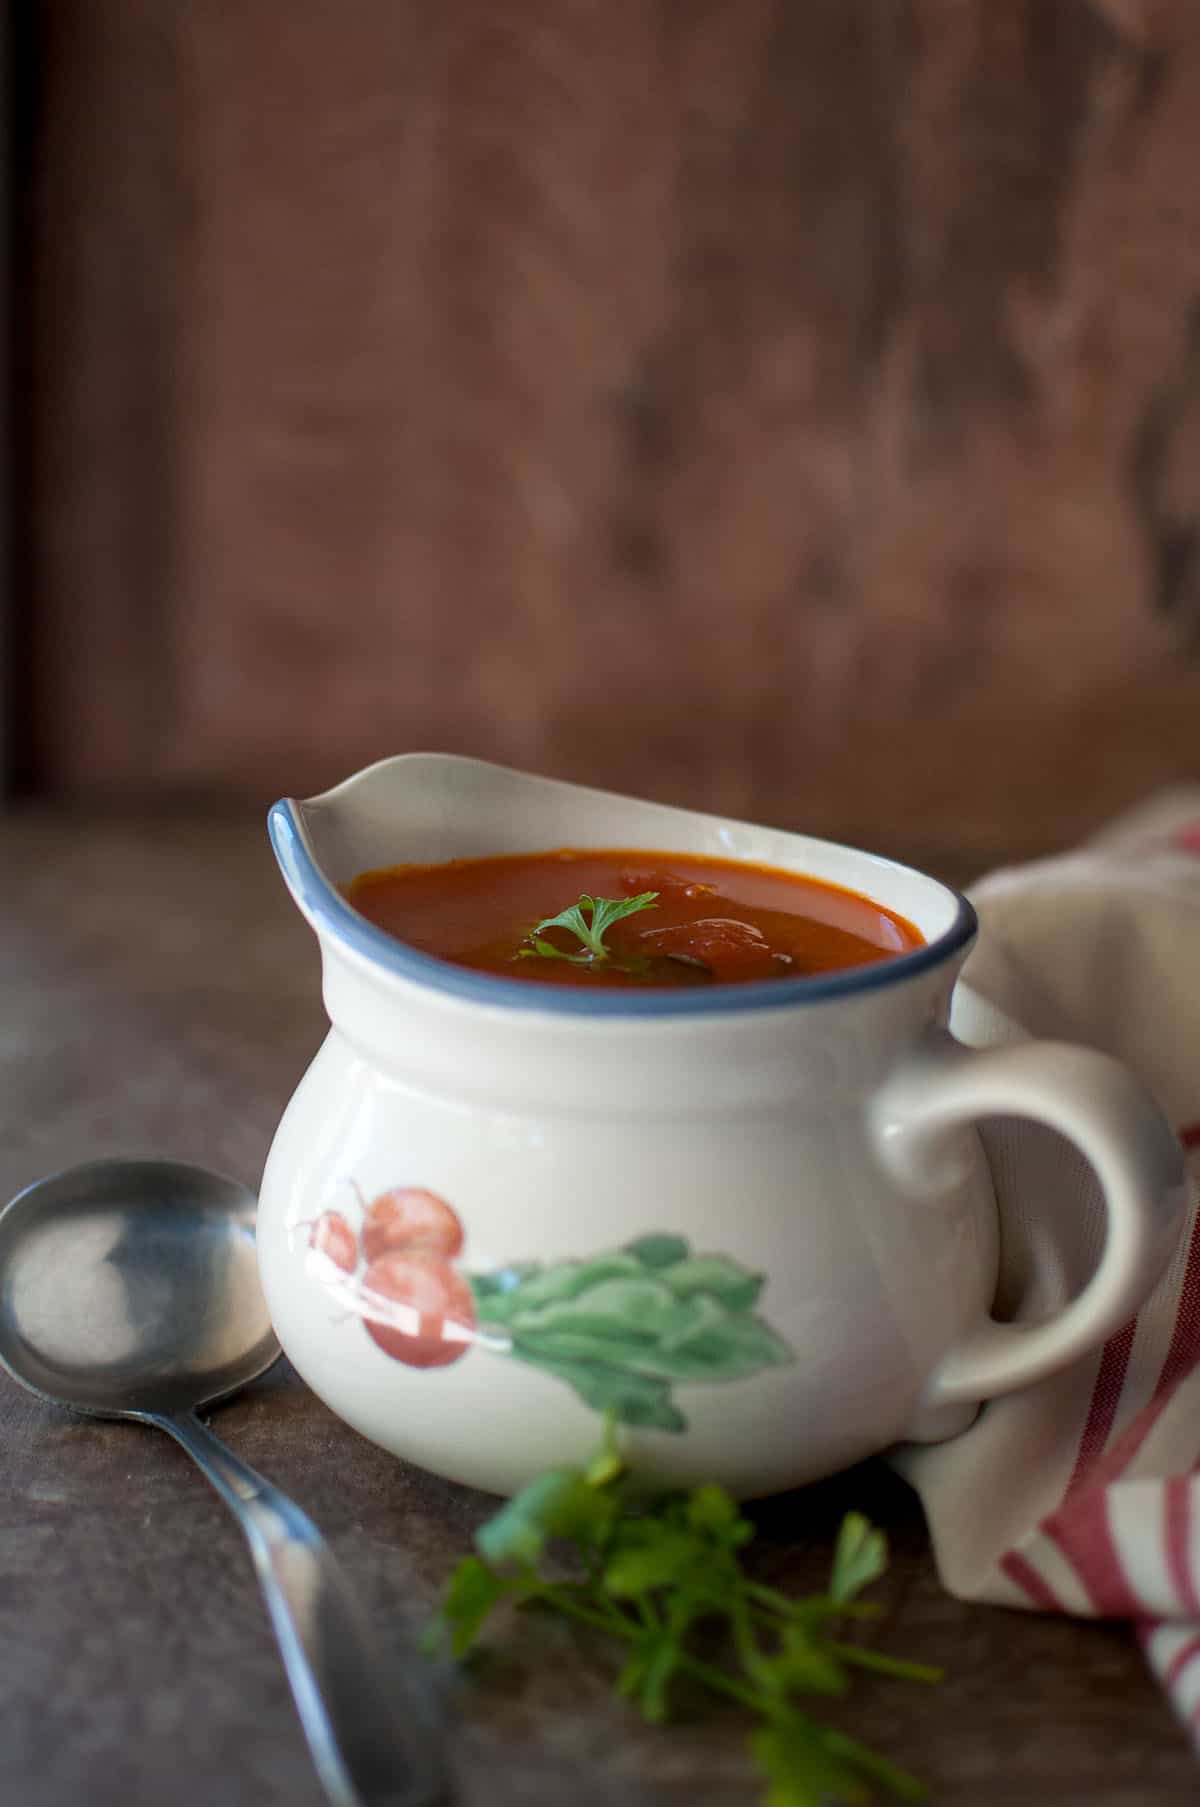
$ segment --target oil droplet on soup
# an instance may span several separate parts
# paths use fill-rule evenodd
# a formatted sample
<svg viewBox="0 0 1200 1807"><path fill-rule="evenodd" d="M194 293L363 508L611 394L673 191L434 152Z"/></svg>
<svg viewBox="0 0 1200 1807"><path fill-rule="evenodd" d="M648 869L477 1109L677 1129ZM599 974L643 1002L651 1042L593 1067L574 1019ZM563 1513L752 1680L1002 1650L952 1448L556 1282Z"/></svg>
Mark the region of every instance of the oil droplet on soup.
<svg viewBox="0 0 1200 1807"><path fill-rule="evenodd" d="M401 866L360 874L344 889L348 900L366 919L416 949L462 967L516 980L580 987L698 987L826 974L877 962L923 946L923 937L909 920L862 894L783 869L714 857L658 851L566 849ZM535 927L586 899L627 900L652 892L655 902L611 923L603 935L604 958L595 960L570 929L552 928L541 933L542 955L531 944Z"/></svg>

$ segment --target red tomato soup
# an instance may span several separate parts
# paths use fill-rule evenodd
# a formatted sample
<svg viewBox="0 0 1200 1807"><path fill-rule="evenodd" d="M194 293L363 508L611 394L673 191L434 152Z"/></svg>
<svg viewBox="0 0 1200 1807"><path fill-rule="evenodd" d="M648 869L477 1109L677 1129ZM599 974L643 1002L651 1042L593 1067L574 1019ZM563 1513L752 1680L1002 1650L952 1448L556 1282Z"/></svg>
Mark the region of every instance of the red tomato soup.
<svg viewBox="0 0 1200 1807"><path fill-rule="evenodd" d="M564 850L395 867L361 874L344 889L349 902L368 920L414 948L460 966L505 978L579 987L693 987L824 974L876 962L924 945L912 923L861 894L781 869L712 857L654 850ZM565 914L568 921L550 925L548 919Z"/></svg>

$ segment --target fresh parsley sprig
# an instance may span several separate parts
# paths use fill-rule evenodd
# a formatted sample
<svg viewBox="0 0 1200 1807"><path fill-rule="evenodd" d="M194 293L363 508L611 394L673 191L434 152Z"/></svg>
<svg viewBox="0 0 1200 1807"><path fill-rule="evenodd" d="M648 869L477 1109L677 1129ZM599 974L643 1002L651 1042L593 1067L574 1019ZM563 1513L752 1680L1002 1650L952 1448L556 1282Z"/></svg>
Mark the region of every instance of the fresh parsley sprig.
<svg viewBox="0 0 1200 1807"><path fill-rule="evenodd" d="M940 1670L885 1655L846 1639L842 1628L850 1621L878 1616L879 1608L857 1596L887 1568L885 1536L858 1513L847 1514L837 1540L827 1593L796 1600L747 1576L739 1554L755 1532L724 1490L712 1484L649 1501L633 1498L610 1420L602 1449L587 1469L561 1468L544 1473L508 1502L476 1535L476 1553L463 1559L452 1576L430 1641L461 1658L471 1650L491 1614L501 1603L549 1609L618 1640L626 1656L615 1686L654 1723L668 1717L672 1685L682 1679L743 1705L759 1718L748 1747L768 1784L762 1807L860 1807L882 1789L904 1802L921 1801L926 1793L918 1779L853 1738L812 1718L797 1703L797 1696L844 1696L856 1668L907 1681L937 1682ZM543 1564L550 1549L571 1557L574 1579L553 1579ZM712 1656L714 1628L723 1634L724 1656ZM693 1634L705 1626L704 1655L698 1654Z"/></svg>
<svg viewBox="0 0 1200 1807"><path fill-rule="evenodd" d="M612 952L604 945L604 936L615 922L641 911L657 907L658 891L649 891L633 897L622 899L605 899L582 894L577 903L537 923L526 938L529 945L518 949L518 957L541 957L565 960L573 964L590 966L609 962ZM545 938L545 930L562 928L576 937L580 944L579 952L564 951Z"/></svg>

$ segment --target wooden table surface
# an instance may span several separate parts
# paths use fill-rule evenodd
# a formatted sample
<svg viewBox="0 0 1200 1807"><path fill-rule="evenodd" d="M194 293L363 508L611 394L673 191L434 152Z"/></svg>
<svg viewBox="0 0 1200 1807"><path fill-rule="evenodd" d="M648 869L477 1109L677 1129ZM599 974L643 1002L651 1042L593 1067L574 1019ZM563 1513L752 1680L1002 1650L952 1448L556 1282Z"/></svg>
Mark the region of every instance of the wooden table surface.
<svg viewBox="0 0 1200 1807"><path fill-rule="evenodd" d="M122 1153L195 1159L256 1182L275 1121L323 1032L315 946L281 889L258 821L83 819L19 813L0 824L0 1195L75 1161ZM312 1773L239 1532L216 1497L167 1438L135 1426L72 1418L1 1379L0 1402L0 1804L18 1807L321 1807ZM1198 1799L1200 1772L1124 1628L1069 1623L955 1602L939 1589L916 1500L880 1463L761 1507L757 1563L781 1586L819 1586L839 1512L854 1503L885 1526L893 1545L882 1646L946 1666L949 1679L935 1691L869 1684L856 1695L849 1724L927 1779L933 1802L978 1807L1137 1807ZM454 1699L460 1801L484 1807L738 1806L758 1800L737 1711L718 1710L652 1731L610 1694L610 1662L569 1626L531 1621ZM385 1638L408 1616L424 1617L489 1501L402 1465L351 1433L283 1365L215 1418L232 1447L293 1495L325 1531Z"/></svg>

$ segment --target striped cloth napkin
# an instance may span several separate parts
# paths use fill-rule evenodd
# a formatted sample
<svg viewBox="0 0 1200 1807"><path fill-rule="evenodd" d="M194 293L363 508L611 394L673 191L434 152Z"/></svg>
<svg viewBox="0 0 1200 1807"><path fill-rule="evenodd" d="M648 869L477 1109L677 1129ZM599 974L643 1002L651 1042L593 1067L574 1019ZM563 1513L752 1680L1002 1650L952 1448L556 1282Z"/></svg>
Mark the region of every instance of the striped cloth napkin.
<svg viewBox="0 0 1200 1807"><path fill-rule="evenodd" d="M1167 1273L1139 1315L1090 1357L1050 1380L986 1405L968 1431L941 1446L904 1446L892 1459L923 1499L942 1580L961 1597L1028 1609L1131 1620L1174 1707L1200 1745L1200 1190L1196 1185L1186 1227ZM1128 1062L1152 1088L1188 1148L1193 1177L1200 1182L1200 789L1167 794L1072 854L991 875L973 891L983 930L956 996L952 1027L964 1041L981 1046L1037 1035L1091 1044ZM1056 1308L1078 1289L1096 1261L1103 1218L1089 1168L1044 1128L1013 1123L982 1131L1001 1207L1003 1254L998 1313L1027 1320Z"/></svg>

